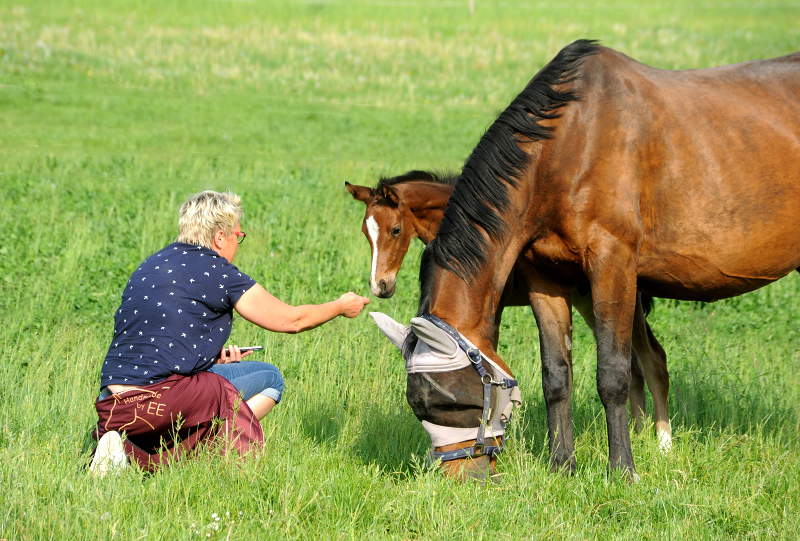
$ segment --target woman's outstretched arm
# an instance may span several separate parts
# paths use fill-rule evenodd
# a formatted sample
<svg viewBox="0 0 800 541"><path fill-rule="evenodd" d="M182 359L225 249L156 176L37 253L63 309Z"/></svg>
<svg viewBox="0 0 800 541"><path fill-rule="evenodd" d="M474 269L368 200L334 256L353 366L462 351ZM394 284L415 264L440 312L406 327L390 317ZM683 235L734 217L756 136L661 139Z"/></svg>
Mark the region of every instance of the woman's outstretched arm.
<svg viewBox="0 0 800 541"><path fill-rule="evenodd" d="M267 330L284 333L297 333L312 329L339 316L351 318L356 317L370 301L366 298L351 292L343 294L339 299L322 304L293 306L284 302L267 292L260 284L256 284L241 296L235 306L236 311L245 319Z"/></svg>

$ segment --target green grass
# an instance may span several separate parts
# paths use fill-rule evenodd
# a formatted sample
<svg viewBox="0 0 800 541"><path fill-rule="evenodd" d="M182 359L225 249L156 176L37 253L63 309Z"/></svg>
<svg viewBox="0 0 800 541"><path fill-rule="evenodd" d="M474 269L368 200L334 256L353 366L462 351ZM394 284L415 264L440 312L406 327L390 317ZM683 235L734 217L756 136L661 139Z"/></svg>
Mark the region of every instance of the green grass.
<svg viewBox="0 0 800 541"><path fill-rule="evenodd" d="M425 463L429 440L405 402L405 374L400 357L365 315L294 336L274 335L237 320L233 340L267 346L260 356L280 366L287 380L284 402L263 422L269 444L261 455L238 462L208 452L151 477L130 469L118 477L96 481L86 476L87 434L96 419L92 405L121 290L138 262L176 237L178 205L189 194L207 188L236 191L244 198L246 239L235 263L279 297L292 303L323 302L351 289L366 295L369 250L360 230L362 207L347 195L342 182L365 184L413 168L458 169L494 117L561 47L578 38L597 38L641 61L664 68L693 68L786 54L800 48L800 5L794 2L610 3L481 2L470 16L467 2L330 2L114 1L0 3L0 345L6 353L0 367L0 539L362 539L551 539L796 539L800 524L800 277L796 274L743 297L706 305L661 301L649 319L669 358L675 449L663 457L650 430L632 438L640 484L609 483L604 414L595 389L595 347L586 326L576 323L573 409L579 470L572 479L549 473L537 334L529 309L509 309L504 317L500 351L521 382L525 404L515 419L508 451L500 458L501 483L486 488L449 482ZM416 310L418 246L413 246L392 300L372 299L371 307L406 322Z"/></svg>

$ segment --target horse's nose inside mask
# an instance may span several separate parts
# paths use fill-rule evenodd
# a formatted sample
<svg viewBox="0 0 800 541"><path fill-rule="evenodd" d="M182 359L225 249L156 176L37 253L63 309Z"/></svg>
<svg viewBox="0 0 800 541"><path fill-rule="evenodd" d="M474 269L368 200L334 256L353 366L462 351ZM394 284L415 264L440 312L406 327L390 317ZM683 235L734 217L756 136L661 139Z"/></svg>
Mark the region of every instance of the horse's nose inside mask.
<svg viewBox="0 0 800 541"><path fill-rule="evenodd" d="M480 408L480 389L483 388L483 405L481 417L474 415L475 421L472 427L445 426L421 418L422 424L431 436L433 447L438 447L478 439L477 452L464 450L466 455L439 457L444 460L489 454L482 449L484 434L498 438L502 437L514 407L521 404L521 396L516 381L495 363L480 353L478 349L451 327L434 316L414 317L409 328L380 313L370 313L380 329L395 346L401 348L410 331L419 338L413 352L406 361L406 370L409 375L441 374L463 370L471 366L478 375L476 389L479 396L472 397L471 403L462 405ZM451 389L438 389L439 394L454 396L460 394ZM435 408L435 404L429 404L428 412ZM490 453L499 452L502 446Z"/></svg>

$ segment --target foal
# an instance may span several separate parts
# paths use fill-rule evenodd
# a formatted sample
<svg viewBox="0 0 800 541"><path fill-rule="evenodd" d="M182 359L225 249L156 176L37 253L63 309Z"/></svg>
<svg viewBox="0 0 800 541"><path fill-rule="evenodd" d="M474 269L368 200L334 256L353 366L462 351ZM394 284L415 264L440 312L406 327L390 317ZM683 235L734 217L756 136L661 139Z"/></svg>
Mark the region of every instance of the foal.
<svg viewBox="0 0 800 541"><path fill-rule="evenodd" d="M381 179L375 189L344 183L352 197L367 206L362 229L370 244L372 257L369 283L373 294L381 298L390 298L395 292L396 278L412 239L419 238L425 245L435 237L458 175L438 175L423 171L411 171L400 176ZM649 308L652 298L638 295L632 336L631 381L629 399L631 414L635 420L635 431L641 431L646 413L644 386L646 382L653 399L656 434L663 452L669 451L672 444L667 400L669 383L665 352L653 334L645 318L645 304ZM526 285L517 272L511 272L495 316L494 346L497 346L501 315L505 306L524 306L530 303ZM577 289L572 292L572 302L588 326L595 332L595 322L591 292ZM571 351L571 344L567 338L564 347Z"/></svg>

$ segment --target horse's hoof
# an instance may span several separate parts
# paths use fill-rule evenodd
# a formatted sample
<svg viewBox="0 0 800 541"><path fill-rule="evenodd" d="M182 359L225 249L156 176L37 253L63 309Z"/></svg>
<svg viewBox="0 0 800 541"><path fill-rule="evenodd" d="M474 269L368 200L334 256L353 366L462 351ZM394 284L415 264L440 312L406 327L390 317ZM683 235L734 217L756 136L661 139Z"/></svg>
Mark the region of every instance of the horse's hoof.
<svg viewBox="0 0 800 541"><path fill-rule="evenodd" d="M630 484L639 484L640 478L633 467L626 467L610 468L607 469L607 478L609 483L620 482Z"/></svg>
<svg viewBox="0 0 800 541"><path fill-rule="evenodd" d="M671 451L672 447L672 439L670 434L666 432L662 432L658 435L659 443L659 450L662 455L666 455Z"/></svg>

